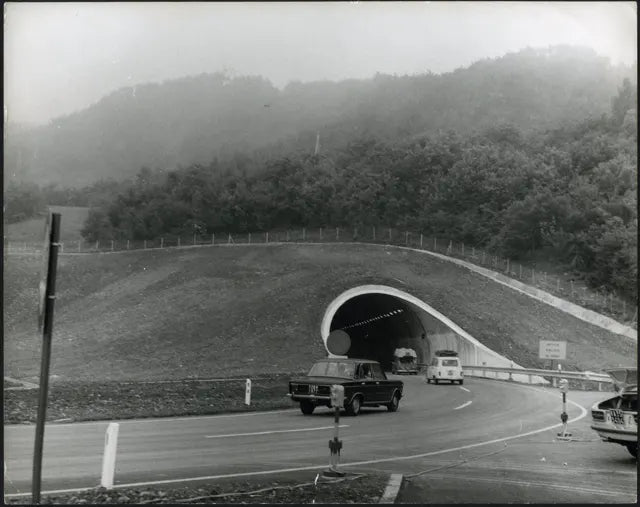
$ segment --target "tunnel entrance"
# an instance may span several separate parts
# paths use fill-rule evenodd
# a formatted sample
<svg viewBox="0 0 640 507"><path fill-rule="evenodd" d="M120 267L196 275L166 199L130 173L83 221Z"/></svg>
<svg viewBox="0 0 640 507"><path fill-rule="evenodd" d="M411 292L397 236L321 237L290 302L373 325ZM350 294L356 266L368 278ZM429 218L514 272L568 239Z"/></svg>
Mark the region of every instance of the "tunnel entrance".
<svg viewBox="0 0 640 507"><path fill-rule="evenodd" d="M353 357L378 360L386 371L390 370L395 348L412 348L417 352L418 363L428 363L434 351L444 349L457 351L463 365L522 368L506 357L492 350L480 342L446 316L422 300L404 291L384 285L362 285L348 290L340 294L328 305L321 323L321 336L329 357ZM332 331L341 330L349 335L350 345L344 356L332 354L326 343ZM510 373L497 373L496 378L509 378ZM543 383L549 383L541 377L536 377ZM521 375L513 374L514 378Z"/></svg>
<svg viewBox="0 0 640 507"><path fill-rule="evenodd" d="M429 356L429 348L425 330L414 308L409 303L391 295L376 293L366 293L349 299L337 309L331 321L329 331L342 330L349 334L351 341L351 346L346 355L352 357L378 360L385 370L390 370L393 359L393 353L396 348L410 348L416 351L419 363L424 363Z"/></svg>

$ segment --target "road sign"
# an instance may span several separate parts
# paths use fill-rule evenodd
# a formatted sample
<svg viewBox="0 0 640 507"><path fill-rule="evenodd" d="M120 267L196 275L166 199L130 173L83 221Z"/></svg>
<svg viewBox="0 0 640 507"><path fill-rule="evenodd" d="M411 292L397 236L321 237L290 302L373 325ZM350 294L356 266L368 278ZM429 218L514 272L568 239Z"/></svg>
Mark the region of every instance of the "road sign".
<svg viewBox="0 0 640 507"><path fill-rule="evenodd" d="M350 337L345 331L341 330L334 330L328 335L326 344L328 350L331 354L338 355L342 355L346 354L349 349L351 345Z"/></svg>
<svg viewBox="0 0 640 507"><path fill-rule="evenodd" d="M543 359L566 359L566 341L547 341L541 340L539 343L539 357Z"/></svg>

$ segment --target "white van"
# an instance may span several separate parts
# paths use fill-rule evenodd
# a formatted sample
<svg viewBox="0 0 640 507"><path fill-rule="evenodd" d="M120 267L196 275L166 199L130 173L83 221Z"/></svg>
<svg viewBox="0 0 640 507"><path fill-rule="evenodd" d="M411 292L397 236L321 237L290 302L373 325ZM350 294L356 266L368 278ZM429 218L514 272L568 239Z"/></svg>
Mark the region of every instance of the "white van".
<svg viewBox="0 0 640 507"><path fill-rule="evenodd" d="M425 378L428 384L432 381L436 384L444 380L452 382L450 383L459 382L462 386L464 374L456 351L440 350L435 352L435 355L427 368L427 372Z"/></svg>

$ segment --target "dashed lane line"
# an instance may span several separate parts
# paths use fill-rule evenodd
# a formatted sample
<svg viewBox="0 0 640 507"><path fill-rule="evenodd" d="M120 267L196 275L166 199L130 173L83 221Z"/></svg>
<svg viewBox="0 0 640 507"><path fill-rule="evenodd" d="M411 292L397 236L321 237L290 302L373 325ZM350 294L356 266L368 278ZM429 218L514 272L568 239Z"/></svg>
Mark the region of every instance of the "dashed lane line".
<svg viewBox="0 0 640 507"><path fill-rule="evenodd" d="M459 406L454 408L454 410L462 409L463 408L471 404L472 402L473 401L469 401Z"/></svg>
<svg viewBox="0 0 640 507"><path fill-rule="evenodd" d="M305 428L282 430L276 430L256 432L215 435L208 435L204 438L225 438L247 436L252 436L273 434L286 433L303 432L325 430L334 428L334 426L322 426L324 427ZM349 425L339 425L338 428L344 428L349 427Z"/></svg>

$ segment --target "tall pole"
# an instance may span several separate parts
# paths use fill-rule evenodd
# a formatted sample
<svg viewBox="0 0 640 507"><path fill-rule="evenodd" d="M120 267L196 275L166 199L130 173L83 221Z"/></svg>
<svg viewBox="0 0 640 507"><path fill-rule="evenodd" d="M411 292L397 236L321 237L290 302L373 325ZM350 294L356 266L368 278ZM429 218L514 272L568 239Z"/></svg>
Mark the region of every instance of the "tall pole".
<svg viewBox="0 0 640 507"><path fill-rule="evenodd" d="M51 226L49 236L49 249L47 262L46 285L44 305L43 339L41 361L41 369L39 391L39 400L35 436L32 484L32 503L40 504L42 456L44 433L47 406L49 374L55 295L55 286L60 230L60 221L61 215L54 212L51 216Z"/></svg>

